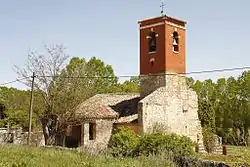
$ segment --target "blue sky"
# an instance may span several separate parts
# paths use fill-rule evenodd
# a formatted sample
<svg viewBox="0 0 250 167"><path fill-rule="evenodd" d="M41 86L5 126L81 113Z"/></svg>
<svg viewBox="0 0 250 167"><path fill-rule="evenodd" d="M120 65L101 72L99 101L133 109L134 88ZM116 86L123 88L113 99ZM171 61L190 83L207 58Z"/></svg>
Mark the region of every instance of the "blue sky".
<svg viewBox="0 0 250 167"><path fill-rule="evenodd" d="M13 65L23 66L26 61L28 52L35 49L39 52L43 52L43 44L50 44L63 43L67 48L67 52L72 56L84 57L88 59L93 56L97 57L112 65L117 75L139 75L139 30L137 21L146 18L160 15L160 5L161 1L151 0L128 0L124 1L110 0L103 1L93 0L89 1L79 0L45 0L41 1L27 0L20 1L16 0L0 1L0 54L1 58L0 65L0 84L17 79L17 76L13 70ZM177 0L165 1L167 14L187 21L187 64L187 72L206 70L237 67L250 66L250 57L248 51L250 40L250 0L244 0L237 1L219 0L202 1L198 0ZM239 74L235 72L227 72L225 73L199 74L192 76L196 79L205 79L210 78L225 77ZM24 87L20 84L13 84L7 86L14 86L20 88Z"/></svg>

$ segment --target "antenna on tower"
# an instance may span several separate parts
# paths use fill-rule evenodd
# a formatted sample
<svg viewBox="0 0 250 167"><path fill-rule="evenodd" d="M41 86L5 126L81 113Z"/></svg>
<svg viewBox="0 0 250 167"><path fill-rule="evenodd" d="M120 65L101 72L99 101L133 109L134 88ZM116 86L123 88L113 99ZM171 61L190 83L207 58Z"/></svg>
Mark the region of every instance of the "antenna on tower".
<svg viewBox="0 0 250 167"><path fill-rule="evenodd" d="M164 7L165 5L163 0L162 0L161 4L160 8L161 6L161 14L164 15Z"/></svg>

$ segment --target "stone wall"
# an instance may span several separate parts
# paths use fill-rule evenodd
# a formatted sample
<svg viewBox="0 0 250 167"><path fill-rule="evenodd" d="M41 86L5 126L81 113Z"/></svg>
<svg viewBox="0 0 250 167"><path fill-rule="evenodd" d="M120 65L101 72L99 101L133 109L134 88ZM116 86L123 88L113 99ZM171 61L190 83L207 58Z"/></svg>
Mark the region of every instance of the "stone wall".
<svg viewBox="0 0 250 167"><path fill-rule="evenodd" d="M0 144L27 144L28 132L22 132L22 129L13 128L7 129L9 128L0 128ZM42 132L33 132L32 134L31 132L31 137L30 144L36 146L44 146L45 144L44 137Z"/></svg>
<svg viewBox="0 0 250 167"><path fill-rule="evenodd" d="M165 78L165 74L161 73L163 74L152 75L154 74L150 75L140 75L140 95L141 99L142 99L160 87L165 87L166 85Z"/></svg>
<svg viewBox="0 0 250 167"><path fill-rule="evenodd" d="M42 131L38 131L40 132L32 132L31 135L30 141L30 145L35 146L45 146L45 141L44 136ZM20 137L20 141L19 144L27 144L28 134L28 132L25 132L21 133Z"/></svg>
<svg viewBox="0 0 250 167"><path fill-rule="evenodd" d="M0 144L11 143L12 143L11 137L12 138L11 134L10 134L8 129L6 128L1 128L0 131Z"/></svg>
<svg viewBox="0 0 250 167"><path fill-rule="evenodd" d="M156 126L160 126L165 131L172 132L190 137L193 141L198 142L196 141L202 142L202 131L199 119L198 118L198 100L196 92L188 88L186 82L186 77L182 75L171 74L160 75L155 75L141 76L141 95L143 98L139 103L138 119L141 125L141 133L151 133Z"/></svg>
<svg viewBox="0 0 250 167"><path fill-rule="evenodd" d="M84 123L82 130L82 139L83 147L88 150L91 151L91 150L93 151L106 149L112 133L113 127L114 119L97 119L99 120L95 120L96 126L95 140L89 140L89 124L88 122Z"/></svg>

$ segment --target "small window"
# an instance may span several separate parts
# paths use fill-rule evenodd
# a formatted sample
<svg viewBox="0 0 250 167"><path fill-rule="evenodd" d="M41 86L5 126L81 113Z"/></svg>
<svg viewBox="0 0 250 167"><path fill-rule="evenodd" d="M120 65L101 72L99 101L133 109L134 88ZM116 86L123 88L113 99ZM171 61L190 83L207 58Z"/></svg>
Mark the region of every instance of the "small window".
<svg viewBox="0 0 250 167"><path fill-rule="evenodd" d="M154 32L150 32L149 34L149 38L148 42L149 52L156 52L156 33Z"/></svg>
<svg viewBox="0 0 250 167"><path fill-rule="evenodd" d="M90 121L89 126L89 140L95 140L96 136L96 123L91 123Z"/></svg>
<svg viewBox="0 0 250 167"><path fill-rule="evenodd" d="M173 51L175 52L179 52L179 37L178 32L175 31L173 34Z"/></svg>

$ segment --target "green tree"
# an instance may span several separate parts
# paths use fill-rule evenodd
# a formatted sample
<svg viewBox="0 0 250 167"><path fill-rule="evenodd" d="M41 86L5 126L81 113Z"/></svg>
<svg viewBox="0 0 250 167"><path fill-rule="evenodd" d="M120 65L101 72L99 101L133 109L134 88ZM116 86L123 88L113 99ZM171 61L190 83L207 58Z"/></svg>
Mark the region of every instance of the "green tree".
<svg viewBox="0 0 250 167"><path fill-rule="evenodd" d="M90 97L98 93L107 93L118 82L111 65L105 65L107 64L93 56L87 63L85 59L82 59L74 56L67 65L66 62L68 56L65 52L65 48L61 45L57 45L53 46L45 46L46 54L45 56L35 52L31 52L26 66L22 68L16 68L19 75L23 77L28 77L25 83L31 86L31 79L29 76L35 71L36 76L34 84L36 92L40 93L40 95L44 99L37 104L45 106L39 116L42 124L46 144L51 144L55 143L55 139L58 129L60 129L59 125L62 125L64 121L68 119L68 116L72 116L75 108L78 104Z"/></svg>
<svg viewBox="0 0 250 167"><path fill-rule="evenodd" d="M215 115L216 117L215 110L215 103L217 99L216 98L215 84L210 79L202 82L201 81L197 81L193 84L192 85L193 81L189 79L190 87L195 90L198 96L198 116L201 122L201 125L203 129L203 137L204 135L203 141L205 145L206 150L210 152L214 150L215 144L213 139L214 134L216 131L216 121Z"/></svg>
<svg viewBox="0 0 250 167"><path fill-rule="evenodd" d="M195 82L195 80L191 77L187 77L186 82L188 86L188 87L192 88L194 86Z"/></svg>
<svg viewBox="0 0 250 167"><path fill-rule="evenodd" d="M216 100L216 96L214 88L214 82L213 84L212 80L205 80L204 82L196 81L196 82L192 87L196 92L198 96L198 112L199 118L203 127L205 126L209 126L214 132L215 128L215 116L214 103Z"/></svg>
<svg viewBox="0 0 250 167"><path fill-rule="evenodd" d="M139 77L135 76L133 76L130 78L131 79L126 81L120 85L121 89L120 91L126 93L139 93L140 89Z"/></svg>
<svg viewBox="0 0 250 167"><path fill-rule="evenodd" d="M88 62L83 58L73 57L62 73L59 77L55 78L54 82L57 83L56 92L57 90L57 96L54 101L54 110L56 114L60 116L60 127L58 127L63 134L64 130L64 123L74 118L74 113L75 109L80 103L94 95L98 93L107 93L112 92L114 85L116 85L118 80L113 71L112 66L106 64L102 61L93 56Z"/></svg>
<svg viewBox="0 0 250 167"><path fill-rule="evenodd" d="M225 78L220 78L219 80L218 78L216 85L215 83L215 87L216 99L214 105L215 111L215 115L216 133L220 136L224 136L228 131L228 126L225 125L227 125L229 120L228 117L228 112L226 112L227 108L227 82Z"/></svg>
<svg viewBox="0 0 250 167"><path fill-rule="evenodd" d="M250 106L250 90L249 92L250 86L249 71L244 71L238 78L230 77L228 79L222 78L218 79L216 83L214 83L210 80L206 80L202 82L198 81L193 82L192 79L188 79L188 83L196 92L198 96L199 104L199 108L198 112L203 128L207 128L205 132L211 131L211 133L215 133L222 137L224 143L228 144L243 145L247 145L249 137L250 119L250 115L249 113L250 109L249 104Z"/></svg>
<svg viewBox="0 0 250 167"><path fill-rule="evenodd" d="M239 76L237 80L238 88L237 93L235 99L235 106L236 110L231 110L235 112L233 114L232 112L233 118L233 128L235 129L237 136L238 141L240 145L247 145L249 133L248 133L250 126L250 115L249 113L250 109L249 105L250 105L250 80L250 71L245 71Z"/></svg>
<svg viewBox="0 0 250 167"><path fill-rule="evenodd" d="M114 93L139 93L140 91L140 81L138 76L133 76L128 80L126 80L122 83L118 83L113 86L112 91Z"/></svg>
<svg viewBox="0 0 250 167"><path fill-rule="evenodd" d="M1 90L2 100L3 101L2 104L4 105L5 111L5 117L3 121L4 123L10 125L11 127L16 126L14 127L18 126L21 127L25 129L28 127L28 117L29 97L29 91L21 90L14 88L1 87L0 90Z"/></svg>
<svg viewBox="0 0 250 167"><path fill-rule="evenodd" d="M40 93L42 99L42 104L38 104L43 108L39 116L42 124L45 138L45 144L50 144L54 143L53 138L55 136L55 132L58 120L58 119L54 117L53 112L54 114L54 101L57 96L56 88L57 86L55 81L54 83L54 78L60 75L65 67L65 63L69 56L66 54L65 49L62 45L53 45L49 46L45 45L45 54L41 54L34 51L28 54L28 60L26 65L21 68L15 65L15 70L20 77L25 77L27 78L24 83L28 86L31 86L32 80L31 76L34 71L36 76L34 83L34 87L36 92ZM56 126L51 126L51 122L55 123Z"/></svg>
<svg viewBox="0 0 250 167"><path fill-rule="evenodd" d="M87 63L85 59L82 59L77 57L73 57L70 61L66 67L63 72L59 77L55 79L58 84L57 89L57 97L55 100L55 110L59 112L68 115L63 115L62 119L69 119L69 113L74 114L74 110L76 106L88 98L98 93L107 93L112 92L113 87L116 85L118 80L114 73L113 69L110 65L106 65L103 61L94 57L89 60Z"/></svg>
<svg viewBox="0 0 250 167"><path fill-rule="evenodd" d="M101 60L96 58L97 57L92 57L88 62L86 65L86 75L88 78L88 85L90 89L91 87L91 92L93 92L93 94L100 93L107 93L112 91L112 87L117 84L118 80L119 79L115 76L114 71L111 65L107 65L102 61Z"/></svg>

